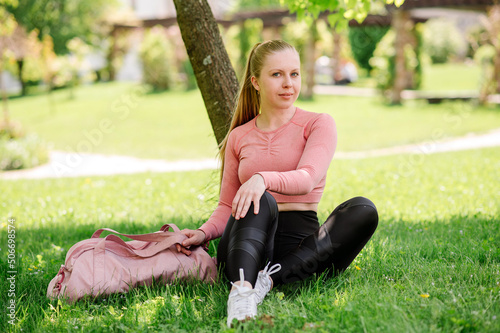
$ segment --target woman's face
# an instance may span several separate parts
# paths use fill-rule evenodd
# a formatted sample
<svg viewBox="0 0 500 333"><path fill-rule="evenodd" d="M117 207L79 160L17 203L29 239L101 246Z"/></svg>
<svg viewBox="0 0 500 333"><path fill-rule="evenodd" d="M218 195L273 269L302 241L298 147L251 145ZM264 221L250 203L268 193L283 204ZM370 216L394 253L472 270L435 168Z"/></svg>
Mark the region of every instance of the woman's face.
<svg viewBox="0 0 500 333"><path fill-rule="evenodd" d="M261 99L261 107L263 111L267 108L278 109L287 109L291 108L298 97L301 88L300 65L300 59L298 54L293 50L288 49L278 52L272 53L266 57L259 78L252 77L252 83L259 92Z"/></svg>

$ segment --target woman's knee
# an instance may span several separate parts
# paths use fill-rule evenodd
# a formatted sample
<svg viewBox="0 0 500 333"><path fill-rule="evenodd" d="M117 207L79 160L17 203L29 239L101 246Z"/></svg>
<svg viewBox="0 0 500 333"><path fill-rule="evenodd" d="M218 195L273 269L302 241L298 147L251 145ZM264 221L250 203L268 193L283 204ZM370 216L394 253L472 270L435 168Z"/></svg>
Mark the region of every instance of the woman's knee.
<svg viewBox="0 0 500 333"><path fill-rule="evenodd" d="M364 229L374 231L377 227L379 218L377 209L374 203L370 199L363 197L359 196L348 200L343 203L339 206L339 211L351 212L349 213L356 217L355 221Z"/></svg>
<svg viewBox="0 0 500 333"><path fill-rule="evenodd" d="M267 191L265 191L260 200L260 207L267 207L268 210L273 218L277 218L277 217L279 213L277 203L273 196Z"/></svg>

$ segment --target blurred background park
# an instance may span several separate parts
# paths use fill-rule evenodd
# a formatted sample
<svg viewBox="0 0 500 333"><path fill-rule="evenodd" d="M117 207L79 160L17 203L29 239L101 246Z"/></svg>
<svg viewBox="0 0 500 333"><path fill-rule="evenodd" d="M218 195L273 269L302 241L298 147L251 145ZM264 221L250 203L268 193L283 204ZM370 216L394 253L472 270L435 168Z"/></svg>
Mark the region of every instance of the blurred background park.
<svg viewBox="0 0 500 333"><path fill-rule="evenodd" d="M297 105L305 110L330 113L336 120L339 140L318 215L322 221L338 203L360 194L373 200L379 209L380 225L374 237L346 274L330 279L322 277L275 290L261 308L270 315L244 325L248 331L413 332L500 332L500 187L500 6L496 0L207 0L0 0L0 230L1 267L7 267L5 249L12 224L17 229L15 321L1 317L0 331L225 331L226 293L224 285L184 284L161 285L71 305L46 299L46 286L58 271L68 249L100 227L110 227L126 233L144 233L158 230L163 223L175 223L180 227L198 228L211 214L218 200L217 145L228 121L228 112L250 48L259 41L281 38L297 47L302 61L302 90ZM1 284L1 307L10 302L6 284ZM203 68L209 71L212 82L204 81ZM210 243L210 255L216 254L216 241ZM176 8L183 8L184 17L176 16ZM218 32L209 29L212 22Z"/></svg>

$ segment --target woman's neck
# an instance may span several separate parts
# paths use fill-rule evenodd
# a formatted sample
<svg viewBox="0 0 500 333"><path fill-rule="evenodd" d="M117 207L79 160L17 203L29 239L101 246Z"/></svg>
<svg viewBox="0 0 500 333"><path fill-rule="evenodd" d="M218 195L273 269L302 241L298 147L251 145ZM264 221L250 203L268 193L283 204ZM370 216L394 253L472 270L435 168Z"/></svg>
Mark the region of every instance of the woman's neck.
<svg viewBox="0 0 500 333"><path fill-rule="evenodd" d="M259 116L256 120L256 124L259 129L265 131L272 131L282 126L292 119L296 111L296 107L293 106L288 109L261 109L261 112Z"/></svg>

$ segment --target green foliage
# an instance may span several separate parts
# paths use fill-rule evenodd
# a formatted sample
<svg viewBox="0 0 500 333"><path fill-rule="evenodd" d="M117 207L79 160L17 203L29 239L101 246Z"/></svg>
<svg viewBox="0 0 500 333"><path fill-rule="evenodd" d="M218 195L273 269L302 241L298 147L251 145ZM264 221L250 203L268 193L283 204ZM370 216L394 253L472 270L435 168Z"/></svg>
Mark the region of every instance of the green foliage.
<svg viewBox="0 0 500 333"><path fill-rule="evenodd" d="M309 32L310 32L309 27L307 23L303 21L294 21L287 24L282 31L282 36L284 40L285 40L295 47L298 51L301 59L301 63L304 64L304 55L306 48L306 44Z"/></svg>
<svg viewBox="0 0 500 333"><path fill-rule="evenodd" d="M496 91L497 84L494 78L494 63L497 51L493 45L489 44L484 44L477 49L474 55L474 61L481 67L482 73L480 83L480 89L483 94L487 95L494 94Z"/></svg>
<svg viewBox="0 0 500 333"><path fill-rule="evenodd" d="M484 26L484 25L479 24L468 28L466 33L467 49L467 57L473 58L476 52L481 46L486 45L490 43L489 39L490 39L488 32Z"/></svg>
<svg viewBox="0 0 500 333"><path fill-rule="evenodd" d="M276 8L281 7L281 1L279 0L238 0L236 5L234 6L239 10L260 10L272 8Z"/></svg>
<svg viewBox="0 0 500 333"><path fill-rule="evenodd" d="M394 45L395 41L395 32L391 28L378 44L374 52L374 56L370 60L370 64L373 68L372 74L375 78L377 83L377 88L383 92L387 91L393 87L395 79L395 59L396 57ZM407 83L405 89L418 89L421 83L422 71L420 52L420 44L421 34L419 26L418 24L413 30L416 40L417 47L414 47L410 44L406 44L404 48L405 63L405 67L412 77Z"/></svg>
<svg viewBox="0 0 500 333"><path fill-rule="evenodd" d="M262 29L262 20L258 19L249 19L242 22L239 26L239 32L237 38L239 42L239 46L240 54L238 64L239 69L238 72L243 73L245 68L247 59L250 51L253 46L258 42L262 41L261 33Z"/></svg>
<svg viewBox="0 0 500 333"><path fill-rule="evenodd" d="M351 47L352 53L359 66L367 70L368 72L372 70L372 67L369 62L378 43L388 31L390 27L376 26L362 26L358 27L350 27L348 35Z"/></svg>
<svg viewBox="0 0 500 333"><path fill-rule="evenodd" d="M18 7L10 6L8 8L14 15L18 23L22 24L29 31L36 29L40 34L40 38L46 35L52 36L54 43L54 49L57 54L62 54L67 52L67 42L75 37L83 38L88 44L98 44L107 32L101 23L106 13L117 5L118 1L96 0L88 0L84 1L76 0L18 0Z"/></svg>
<svg viewBox="0 0 500 333"><path fill-rule="evenodd" d="M348 21L353 19L361 23L366 17L372 8L373 5L388 4L394 4L398 7L402 5L405 0L320 0L280 0L282 4L286 4L289 8L291 12L297 13L298 20L304 20L310 23L312 23L314 19L318 17L321 12L329 11L328 20L331 26L344 31L348 26Z"/></svg>
<svg viewBox="0 0 500 333"><path fill-rule="evenodd" d="M456 26L453 21L448 20L441 18L429 19L424 25L423 40L423 50L431 59L433 63L445 63L453 57L465 52L465 42L463 37Z"/></svg>
<svg viewBox="0 0 500 333"><path fill-rule="evenodd" d="M496 55L496 50L494 46L490 44L485 44L478 48L476 52L475 51L474 59L478 65L483 66L489 66L493 64L494 59Z"/></svg>
<svg viewBox="0 0 500 333"><path fill-rule="evenodd" d="M2 23L0 26L0 37L5 36L10 36L16 27L17 26L17 22L15 20L14 16L8 12L4 6L5 5L1 5L0 8L0 18ZM2 56L1 53L0 56Z"/></svg>
<svg viewBox="0 0 500 333"><path fill-rule="evenodd" d="M46 146L41 139L34 135L30 135L14 139L10 138L5 135L0 135L0 170L12 170L30 168L34 167L47 162L48 160L48 152Z"/></svg>
<svg viewBox="0 0 500 333"><path fill-rule="evenodd" d="M175 71L170 60L171 49L163 27L159 26L151 29L145 33L144 38L141 44L139 53L143 67L143 82L151 86L154 91L161 91L169 89L171 85L171 72Z"/></svg>

